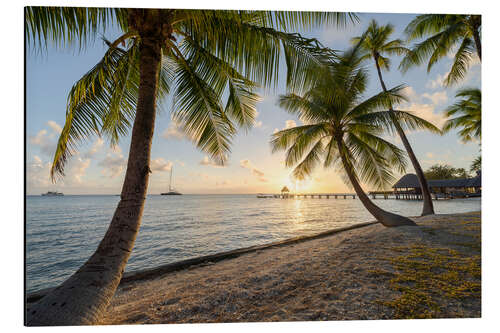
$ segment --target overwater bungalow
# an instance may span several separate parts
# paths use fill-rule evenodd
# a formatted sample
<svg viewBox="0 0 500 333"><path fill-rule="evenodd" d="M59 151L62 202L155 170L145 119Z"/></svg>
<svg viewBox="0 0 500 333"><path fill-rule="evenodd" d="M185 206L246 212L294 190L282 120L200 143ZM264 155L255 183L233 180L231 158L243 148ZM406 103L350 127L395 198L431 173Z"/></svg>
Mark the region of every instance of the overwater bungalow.
<svg viewBox="0 0 500 333"><path fill-rule="evenodd" d="M436 180L428 180L428 184L431 194L435 199L444 198L473 197L481 196L481 172L478 172L476 176L477 177L467 178ZM406 174L397 182L393 186L394 194L397 199L422 200L422 192L418 177L414 174Z"/></svg>

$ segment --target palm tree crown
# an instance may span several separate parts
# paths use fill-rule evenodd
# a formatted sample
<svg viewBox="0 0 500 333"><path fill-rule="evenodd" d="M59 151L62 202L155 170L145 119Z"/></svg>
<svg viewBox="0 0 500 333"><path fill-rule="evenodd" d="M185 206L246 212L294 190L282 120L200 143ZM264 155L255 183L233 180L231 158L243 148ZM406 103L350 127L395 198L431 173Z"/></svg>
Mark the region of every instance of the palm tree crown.
<svg viewBox="0 0 500 333"><path fill-rule="evenodd" d="M82 46L110 22L117 23L124 34L115 41L104 41L110 47L102 59L73 86L68 97L66 121L59 140L51 172L52 178L63 174L67 159L77 148L77 144L94 134L108 136L112 145L116 144L121 137L127 134L133 122L139 93L139 57L141 44L146 43L144 32L152 32L161 48L161 67L157 86L158 104L168 93L173 92L173 116L196 146L207 153L219 164L223 164L230 150L230 144L237 127L249 128L253 125L256 112L255 105L259 98L255 91L259 83L268 86L277 84L277 75L282 52L288 67L287 82L288 86L299 86L309 79L306 69L311 63L320 61L323 54L331 53L316 40L304 38L297 34L288 32L296 29L334 23L344 25L348 19L357 20L356 16L351 14L331 13L193 10L163 9L155 10L156 24L149 27L144 9L64 8L27 7L27 42L43 47L49 42L55 42L59 45L77 42Z"/></svg>
<svg viewBox="0 0 500 333"><path fill-rule="evenodd" d="M456 97L461 99L446 109L446 116L449 118L443 126L443 131L448 131L454 128L460 128L459 135L463 142L468 142L475 138L481 140L481 89L463 89L457 92Z"/></svg>
<svg viewBox="0 0 500 333"><path fill-rule="evenodd" d="M404 152L396 146L381 137L385 130L394 131L394 117L406 128L420 128L435 129L433 125L422 119L406 111L386 111L390 106L405 100L401 93L402 85L363 100L361 98L367 84L367 72L360 65L362 58L357 55L357 49L345 53L339 62L318 73L318 78L313 87L302 95L290 94L280 96L279 105L291 113L297 115L306 124L274 133L271 143L273 151L287 150L285 162L288 167L294 166L294 177L301 178L311 174L316 166L321 163L326 168L337 165L345 156L350 170L358 174L361 180L378 188L385 188L394 180L392 172L394 168L403 173L407 165Z"/></svg>
<svg viewBox="0 0 500 333"><path fill-rule="evenodd" d="M109 137L113 145L132 128L128 162L119 202L107 231L94 253L76 272L60 285L28 308L27 325L78 325L99 323L120 281L140 228L149 182L151 151L157 106L166 94L172 93L174 118L200 150L206 151L217 163L224 163L237 127L249 128L254 123L257 83L268 87L276 84L282 52L287 64L287 86L292 87L306 85L313 78L307 68L322 64L331 52L314 39L306 39L288 30L334 22L343 23L349 14L325 13L156 9L123 9L26 7L26 33L29 44L42 47L51 41L63 45L78 41L81 47L109 22L115 22L124 34L114 41L105 41L109 47L103 58L72 87L68 98L65 125L60 136L51 172L53 177L63 174L66 161L80 142L95 134Z"/></svg>
<svg viewBox="0 0 500 333"><path fill-rule="evenodd" d="M408 25L405 30L409 41L421 38L427 38L413 47L410 52L403 60L400 65L401 71L407 71L411 66L419 65L428 60L427 68L428 72L441 59L445 57L457 47L452 66L444 81L445 86L452 85L463 79L473 58L475 51L481 61L481 15L424 14L418 16L412 21Z"/></svg>
<svg viewBox="0 0 500 333"><path fill-rule="evenodd" d="M385 56L398 55L405 55L409 50L404 46L404 42L400 39L389 40L394 31L394 27L391 23L380 27L375 20L372 20L364 34L360 36L352 38L351 41L352 45L360 44L360 49L366 53L360 57L364 60L369 60L374 57L379 67L384 70L389 70L390 66L390 59Z"/></svg>

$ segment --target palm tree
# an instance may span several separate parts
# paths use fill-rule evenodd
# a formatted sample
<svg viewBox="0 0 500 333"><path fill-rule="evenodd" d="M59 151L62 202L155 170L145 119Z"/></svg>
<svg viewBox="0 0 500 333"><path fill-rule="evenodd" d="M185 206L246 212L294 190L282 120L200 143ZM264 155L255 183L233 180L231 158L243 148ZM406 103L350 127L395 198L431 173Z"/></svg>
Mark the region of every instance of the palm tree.
<svg viewBox="0 0 500 333"><path fill-rule="evenodd" d="M462 128L458 133L464 143L472 140L473 138L481 140L481 90L476 88L477 89L460 89L454 97L461 99L449 107L445 111L448 119L443 126L443 131L446 132L454 128Z"/></svg>
<svg viewBox="0 0 500 333"><path fill-rule="evenodd" d="M344 172L364 206L379 222L388 227L416 224L409 218L388 212L375 205L364 192L360 184L363 181L378 188L386 188L394 179L391 169L396 168L403 173L406 167L406 160L403 151L380 136L386 130L394 131L394 117L409 129L422 128L437 130L432 124L405 111L386 111L390 106L405 99L400 93L403 87L399 86L363 100L360 99L367 86L367 74L365 69L359 66L362 60L357 54L357 49L355 48L342 55L337 63L333 64L327 69L318 69L317 80L302 96L292 93L280 96L279 105L290 113L298 116L305 125L283 130L274 134L271 141L272 152L286 151L285 163L287 167L294 167L293 176L299 179L311 174L316 166L322 163L324 168L343 166Z"/></svg>
<svg viewBox="0 0 500 333"><path fill-rule="evenodd" d="M383 26L379 26L375 20L372 20L369 25L366 31L362 36L353 38L351 43L360 44L360 49L364 51L363 59L373 59L376 67L380 83L384 92L388 91L383 80L381 69L389 70L390 66L389 58L383 55L401 55L407 52L403 42L399 39L389 41L390 35L394 32L394 27L390 24ZM420 183L422 191L423 205L422 215L434 214L434 210L431 196L427 182L425 178L424 173L416 156L400 124L394 119L394 125L409 157ZM393 111L392 105L389 105L389 110Z"/></svg>
<svg viewBox="0 0 500 333"><path fill-rule="evenodd" d="M481 166L481 155L480 155L474 159L471 164L470 168L470 172L476 172L476 173L480 172L482 167Z"/></svg>
<svg viewBox="0 0 500 333"><path fill-rule="evenodd" d="M417 43L402 61L399 68L403 71L407 71L412 66L419 65L428 60L427 71L429 72L435 63L442 58L447 56L451 52L458 46L452 66L444 81L445 86L452 85L463 79L473 58L474 52L476 52L481 62L481 15L424 14L418 16L407 25L405 32L409 41L427 37L424 41Z"/></svg>
<svg viewBox="0 0 500 333"><path fill-rule="evenodd" d="M174 97L174 118L200 150L207 152L216 162L223 164L230 149L231 140L238 126L248 128L252 126L256 113L255 104L258 99L255 89L258 83L268 87L276 85L280 54L284 53L288 71L286 80L289 87L305 84L311 77L305 69L312 63L321 64L324 54L330 53L318 42L287 31L331 23L344 24L348 19L357 20L355 15L335 13L241 11L214 11L166 9L131 9L27 7L25 12L27 42L35 47L46 47L50 41L62 46L76 42L82 47L110 23L117 24L124 34L114 41L105 41L109 47L102 59L74 85L69 94L66 113L66 121L58 142L51 173L53 179L64 175L64 168L68 159L76 150L79 143L95 134L107 136L113 145L132 128L128 162L120 200L107 231L93 255L68 279L27 310L27 325L80 325L98 323L118 286L139 230L148 186L150 155L157 105L170 92ZM228 96L224 105L223 96Z"/></svg>

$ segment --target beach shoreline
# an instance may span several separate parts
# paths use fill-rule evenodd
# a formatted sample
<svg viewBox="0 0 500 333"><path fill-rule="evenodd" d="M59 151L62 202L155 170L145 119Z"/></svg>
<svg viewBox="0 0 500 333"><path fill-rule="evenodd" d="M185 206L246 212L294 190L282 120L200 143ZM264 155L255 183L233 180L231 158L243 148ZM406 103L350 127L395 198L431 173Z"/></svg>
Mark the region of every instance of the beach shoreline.
<svg viewBox="0 0 500 333"><path fill-rule="evenodd" d="M119 287L102 324L179 323L278 321L383 319L406 318L469 318L481 316L480 240L481 234L480 211L470 213L437 215L415 218L419 227L386 228L378 223L296 243L249 252L235 258L204 264L143 280L132 281ZM419 282L412 280L418 275Z"/></svg>
<svg viewBox="0 0 500 333"><path fill-rule="evenodd" d="M101 324L189 323L222 322L388 319L401 318L468 318L481 316L480 281L480 255L481 211L457 214L445 214L413 218L419 227L386 228L376 222L370 222L308 236L196 258L138 272L131 272L125 275ZM420 256L419 260L432 259L429 263L441 258L444 266L454 267L464 260L476 265L469 269L460 266L459 276L450 282L440 280L443 290L427 290L425 285L416 288L408 275L414 275L416 271L412 271L413 259ZM447 276L446 267L431 267L432 273ZM418 291L415 295L405 291L406 285ZM467 281L468 285L454 285L459 280ZM461 294L453 294L451 289L462 290ZM403 265L410 261L409 267Z"/></svg>
<svg viewBox="0 0 500 333"><path fill-rule="evenodd" d="M129 272L125 272L120 282L120 287L134 281L154 279L165 274L180 270L186 269L208 263L212 263L224 260L232 259L244 254L275 247L278 247L320 238L325 237L345 231L359 228L378 223L375 221L371 221L334 229L311 235L299 236L279 241L221 252L174 262L151 268ZM28 293L26 297L27 303L33 303L40 299L56 287L50 287Z"/></svg>

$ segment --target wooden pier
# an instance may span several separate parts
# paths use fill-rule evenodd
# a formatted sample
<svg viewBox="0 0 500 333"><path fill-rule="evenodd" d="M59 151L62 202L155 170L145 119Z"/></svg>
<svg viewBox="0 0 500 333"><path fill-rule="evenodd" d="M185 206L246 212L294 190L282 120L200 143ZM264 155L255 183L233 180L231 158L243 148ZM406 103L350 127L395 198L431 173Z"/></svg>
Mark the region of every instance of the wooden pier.
<svg viewBox="0 0 500 333"><path fill-rule="evenodd" d="M333 198L331 199L337 199L341 198L345 199L349 198L356 199L356 194L348 193L307 193L293 194L287 193L285 194L258 194L256 198L266 198L289 199L306 199L310 198L313 199L320 199L324 198L327 199Z"/></svg>
<svg viewBox="0 0 500 333"><path fill-rule="evenodd" d="M379 197L383 197L383 199L410 200L422 200L422 194L411 192L404 192L398 191L400 192L388 191L372 191L368 192L368 194L372 199L376 199Z"/></svg>

